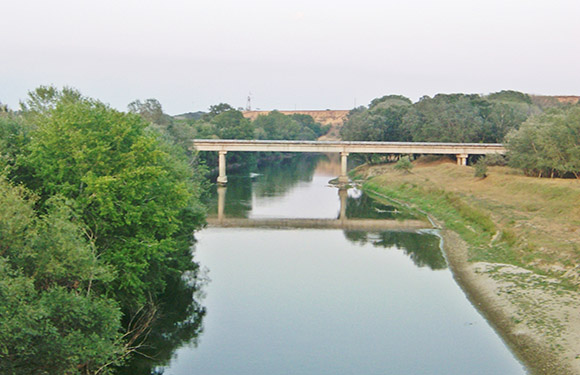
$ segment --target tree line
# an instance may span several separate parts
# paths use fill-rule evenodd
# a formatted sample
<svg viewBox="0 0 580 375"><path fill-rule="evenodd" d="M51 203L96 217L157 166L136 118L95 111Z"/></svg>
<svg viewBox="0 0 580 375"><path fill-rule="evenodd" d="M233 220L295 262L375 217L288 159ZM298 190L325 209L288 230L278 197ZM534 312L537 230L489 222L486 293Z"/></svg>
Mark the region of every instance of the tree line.
<svg viewBox="0 0 580 375"><path fill-rule="evenodd" d="M129 105L129 110L140 115L149 121L169 139L186 150L190 147L191 139L235 139L258 140L315 140L322 135L328 132L330 126L324 126L317 122L309 115L299 114L285 115L278 111L272 111L267 114L259 116L253 121L244 117L242 112L225 103L210 106L209 111L202 114L197 118L176 119L164 114L160 103L154 99L149 99L143 102L137 100ZM263 153L227 153L227 166L234 166L251 168L262 159L273 157L271 153L267 155ZM198 157L208 169L215 170L218 164L216 153L204 153Z"/></svg>
<svg viewBox="0 0 580 375"><path fill-rule="evenodd" d="M502 91L484 96L463 94L437 94L433 98L426 96L413 104L408 98L398 95L388 95L372 100L368 107L358 107L351 111L340 132L342 139L350 141L450 142L455 143L504 143L508 150L507 160L511 166L523 170L527 175L561 177L580 177L580 122L578 117L579 105L566 105L553 101L549 102L515 91Z"/></svg>

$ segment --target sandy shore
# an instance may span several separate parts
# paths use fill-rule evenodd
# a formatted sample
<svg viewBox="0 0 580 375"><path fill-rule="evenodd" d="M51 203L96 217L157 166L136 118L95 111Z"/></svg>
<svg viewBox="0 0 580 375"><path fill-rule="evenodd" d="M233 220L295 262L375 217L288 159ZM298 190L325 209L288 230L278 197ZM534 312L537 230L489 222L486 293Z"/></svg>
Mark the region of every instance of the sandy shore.
<svg viewBox="0 0 580 375"><path fill-rule="evenodd" d="M467 259L467 245L454 231L442 230L445 253L456 280L472 302L500 334L516 355L528 368L531 374L559 375L564 374L580 374L580 300L575 293L563 291L557 287L558 281L534 274L524 269L510 265L483 263L470 263Z"/></svg>

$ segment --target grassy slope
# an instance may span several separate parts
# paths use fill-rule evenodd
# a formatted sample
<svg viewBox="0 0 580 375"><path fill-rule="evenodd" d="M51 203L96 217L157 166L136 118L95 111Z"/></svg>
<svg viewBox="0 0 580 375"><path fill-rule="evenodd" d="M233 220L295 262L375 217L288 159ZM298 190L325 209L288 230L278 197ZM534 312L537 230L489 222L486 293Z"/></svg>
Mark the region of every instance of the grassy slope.
<svg viewBox="0 0 580 375"><path fill-rule="evenodd" d="M580 280L580 180L557 180L530 178L520 175L506 167L488 167L488 178L476 179L472 168L461 167L450 162L417 163L411 173L404 173L393 170L391 166L369 168L363 167L356 172L363 176L376 175L365 183L365 189L372 190L409 203L429 213L444 223L446 227L457 232L469 245L469 260L512 264L530 269L537 273L553 276L562 280L565 286L578 290Z"/></svg>

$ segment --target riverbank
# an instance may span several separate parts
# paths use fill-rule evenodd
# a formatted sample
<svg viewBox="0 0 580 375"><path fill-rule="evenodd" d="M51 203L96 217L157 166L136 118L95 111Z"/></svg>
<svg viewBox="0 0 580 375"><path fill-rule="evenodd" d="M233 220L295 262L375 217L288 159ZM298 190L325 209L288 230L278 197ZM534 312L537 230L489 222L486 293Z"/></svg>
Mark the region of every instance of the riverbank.
<svg viewBox="0 0 580 375"><path fill-rule="evenodd" d="M354 173L365 179L364 188L399 201L406 202L412 207L429 213L441 227L447 259L457 280L471 300L495 327L533 374L580 374L580 228L580 209L577 204L580 200L580 182L573 180L551 180L523 177L507 167L493 167L488 169L488 177L484 179L475 178L473 168L460 167L449 160L416 162L411 174L393 170L392 165L359 167Z"/></svg>

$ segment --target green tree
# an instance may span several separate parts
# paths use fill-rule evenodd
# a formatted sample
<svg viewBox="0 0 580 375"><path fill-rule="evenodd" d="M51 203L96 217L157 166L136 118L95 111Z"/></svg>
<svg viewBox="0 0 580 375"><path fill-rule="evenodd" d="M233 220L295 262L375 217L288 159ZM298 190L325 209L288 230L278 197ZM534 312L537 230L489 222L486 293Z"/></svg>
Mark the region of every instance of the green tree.
<svg viewBox="0 0 580 375"><path fill-rule="evenodd" d="M221 112L213 117L211 121L215 128L217 137L220 139L254 139L254 127L250 121L243 116L242 112L232 109Z"/></svg>
<svg viewBox="0 0 580 375"><path fill-rule="evenodd" d="M487 103L482 102L479 96L458 94L448 95L438 94L434 98L424 97L413 106L413 110L406 116L405 123L411 131L413 141L422 142L457 142L461 143L480 142L480 136L484 121L479 110Z"/></svg>
<svg viewBox="0 0 580 375"><path fill-rule="evenodd" d="M411 136L408 130L403 123L404 118L408 111L411 105L411 101L404 97L397 95L389 95L372 101L368 109L362 107L350 112L347 120L341 130L341 136L343 140L352 141L411 141Z"/></svg>
<svg viewBox="0 0 580 375"><path fill-rule="evenodd" d="M201 224L203 215L198 203L199 189L194 183L191 169L185 161L167 152L158 138L146 130L147 125L138 115L121 113L97 101L81 97L75 101L58 99L55 104L36 117L37 129L33 132L28 154L23 161L33 174L26 181L41 197L40 203L43 207L49 198L57 194L69 199L94 240L101 258L118 273L109 288L127 311L137 311L149 297L163 292L168 278L179 278L183 271L195 267L184 244L183 233L188 233L189 244L193 230Z"/></svg>
<svg viewBox="0 0 580 375"><path fill-rule="evenodd" d="M86 241L80 226L74 222L74 214L61 199L52 199L45 214L38 217L33 208L36 198L21 187L14 187L0 177L0 283L0 367L0 373L5 374L85 374L104 373L107 366L119 363L128 351L119 332L121 325L121 313L116 302L97 293L112 277L108 268L99 262L92 245Z"/></svg>
<svg viewBox="0 0 580 375"><path fill-rule="evenodd" d="M172 123L172 117L164 113L161 103L156 99L148 99L143 102L136 100L132 102L128 105L129 112L138 114L146 121L156 125L160 127L169 127Z"/></svg>
<svg viewBox="0 0 580 375"><path fill-rule="evenodd" d="M519 129L509 134L507 142L509 162L511 166L522 169L528 175L563 177L570 175L580 178L580 106L553 109L544 114L529 118Z"/></svg>

